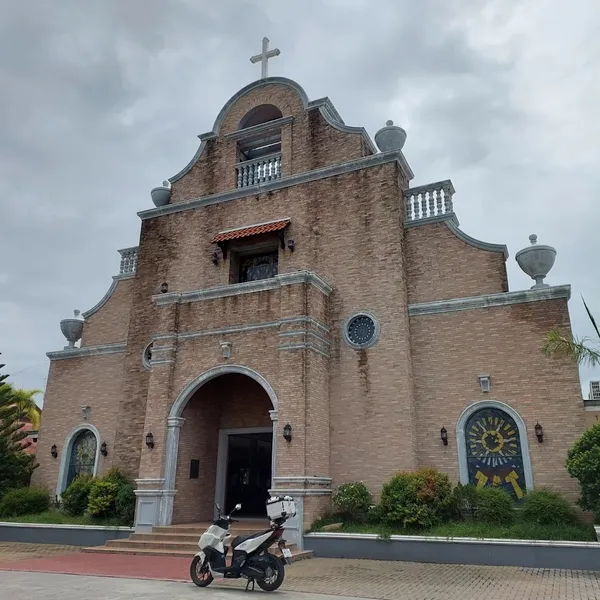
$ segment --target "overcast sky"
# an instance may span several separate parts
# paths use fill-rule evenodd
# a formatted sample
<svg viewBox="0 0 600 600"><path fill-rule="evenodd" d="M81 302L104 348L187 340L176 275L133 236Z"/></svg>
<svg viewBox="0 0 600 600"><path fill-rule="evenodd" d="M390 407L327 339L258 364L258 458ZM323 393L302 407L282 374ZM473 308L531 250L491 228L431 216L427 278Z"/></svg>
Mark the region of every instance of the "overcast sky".
<svg viewBox="0 0 600 600"><path fill-rule="evenodd" d="M559 252L547 283L572 285L571 315L575 331L580 337L594 334L582 308L581 293L600 320L600 5L597 0L345 0L46 0L0 0L0 352L14 383L25 388L44 388L49 362L44 353L66 345L58 324L76 308L86 311L104 295L119 267L118 248L137 245L140 227L137 211L152 207L149 190L184 167L198 148L197 134L210 131L219 109L236 91L260 76L260 65L252 65L248 57L259 52L264 35L282 54L269 62L269 73L299 81L312 100L328 95L348 125L365 126L371 135L390 118L409 132L404 152L415 174L414 186L450 177L456 189L454 203L463 231L479 239L509 245L509 283L512 290L528 288L534 283L519 270L514 258L533 232ZM600 378L600 372L582 368L582 386L587 397L588 380Z"/></svg>

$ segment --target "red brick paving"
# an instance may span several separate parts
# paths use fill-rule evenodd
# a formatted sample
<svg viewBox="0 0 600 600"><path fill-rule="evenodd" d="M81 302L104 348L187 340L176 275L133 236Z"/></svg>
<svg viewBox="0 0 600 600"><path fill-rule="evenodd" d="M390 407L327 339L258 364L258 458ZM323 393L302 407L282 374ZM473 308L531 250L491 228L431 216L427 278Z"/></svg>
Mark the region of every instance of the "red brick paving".
<svg viewBox="0 0 600 600"><path fill-rule="evenodd" d="M62 574L107 576L119 578L150 579L173 581L190 581L189 573L190 559L183 557L128 555L96 554L74 553L42 558L35 558L1 562L0 570L58 573Z"/></svg>

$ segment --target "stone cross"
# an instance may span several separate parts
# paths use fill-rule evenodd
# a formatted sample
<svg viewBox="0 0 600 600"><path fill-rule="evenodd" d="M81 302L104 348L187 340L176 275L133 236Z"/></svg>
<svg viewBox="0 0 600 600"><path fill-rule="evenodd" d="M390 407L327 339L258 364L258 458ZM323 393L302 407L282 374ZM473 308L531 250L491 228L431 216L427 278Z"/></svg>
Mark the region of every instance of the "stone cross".
<svg viewBox="0 0 600 600"><path fill-rule="evenodd" d="M280 55L280 50L277 48L272 50L268 50L269 40L267 37L264 37L262 41L262 53L251 57L250 60L253 64L261 61L261 79L266 79L268 70L268 59Z"/></svg>

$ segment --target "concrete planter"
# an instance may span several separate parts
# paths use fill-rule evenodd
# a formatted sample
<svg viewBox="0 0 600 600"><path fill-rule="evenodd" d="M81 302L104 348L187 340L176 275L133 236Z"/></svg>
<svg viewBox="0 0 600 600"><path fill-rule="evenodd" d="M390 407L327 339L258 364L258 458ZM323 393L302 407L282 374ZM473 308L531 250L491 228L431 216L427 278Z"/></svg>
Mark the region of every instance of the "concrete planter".
<svg viewBox="0 0 600 600"><path fill-rule="evenodd" d="M594 527L597 539L600 543L600 525L594 525Z"/></svg>
<svg viewBox="0 0 600 600"><path fill-rule="evenodd" d="M317 533L304 535L304 549L313 551L315 557L391 560L443 564L459 564L537 568L570 569L600 571L600 542L586 542L453 538L418 536L393 536L384 540L373 534Z"/></svg>
<svg viewBox="0 0 600 600"><path fill-rule="evenodd" d="M154 204L157 208L159 208L168 204L170 199L171 191L171 186L168 181L164 181L162 186L159 186L151 190L151 197Z"/></svg>
<svg viewBox="0 0 600 600"><path fill-rule="evenodd" d="M82 546L103 546L108 540L128 538L134 529L126 527L115 527L51 524L41 524L19 523L0 522L0 542L17 542Z"/></svg>

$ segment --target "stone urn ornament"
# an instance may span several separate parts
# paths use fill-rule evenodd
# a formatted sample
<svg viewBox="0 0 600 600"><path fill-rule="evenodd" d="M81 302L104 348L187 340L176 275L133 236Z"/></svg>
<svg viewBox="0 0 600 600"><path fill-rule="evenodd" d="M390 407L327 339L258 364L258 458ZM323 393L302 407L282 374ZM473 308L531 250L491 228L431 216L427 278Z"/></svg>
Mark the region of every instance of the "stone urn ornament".
<svg viewBox="0 0 600 600"><path fill-rule="evenodd" d="M80 310L76 309L73 312L73 317L68 318L61 320L60 327L63 334L69 343L64 349L71 349L75 348L75 343L81 339L83 330L84 320L83 316L81 314Z"/></svg>
<svg viewBox="0 0 600 600"><path fill-rule="evenodd" d="M394 125L393 120L388 120L385 127L381 128L374 136L376 144L381 152L401 151L404 146L407 136L406 131L402 128Z"/></svg>
<svg viewBox="0 0 600 600"><path fill-rule="evenodd" d="M537 235L531 234L529 238L531 245L517 252L515 258L521 269L535 281L535 285L530 288L533 289L547 288L550 286L543 282L554 264L556 256L556 249L550 246L537 244Z"/></svg>
<svg viewBox="0 0 600 600"><path fill-rule="evenodd" d="M167 205L169 202L172 188L171 184L168 180L164 180L162 186L155 187L151 191L151 197L154 204L157 208Z"/></svg>

